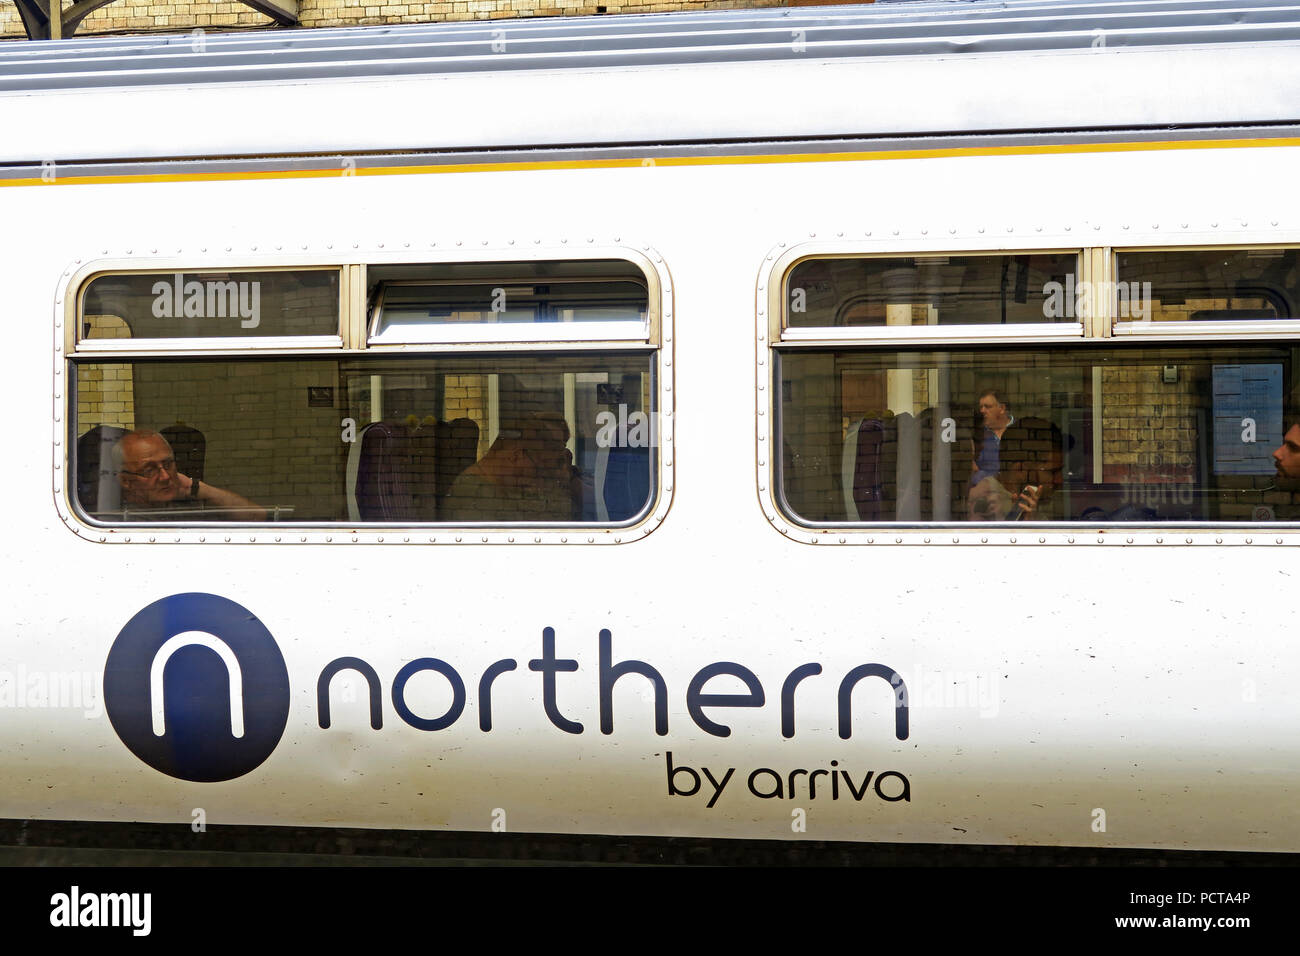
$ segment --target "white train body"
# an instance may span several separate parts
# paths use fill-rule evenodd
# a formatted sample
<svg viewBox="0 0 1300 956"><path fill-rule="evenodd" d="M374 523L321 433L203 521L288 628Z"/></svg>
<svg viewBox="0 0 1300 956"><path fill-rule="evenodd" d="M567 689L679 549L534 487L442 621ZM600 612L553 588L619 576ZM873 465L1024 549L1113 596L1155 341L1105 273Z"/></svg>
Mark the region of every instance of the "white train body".
<svg viewBox="0 0 1300 956"><path fill-rule="evenodd" d="M0 92L8 180L0 181L9 423L5 640L0 650L0 818L27 819L227 824L843 841L1298 851L1299 665L1291 600L1300 535L1286 524L964 526L953 523L799 525L775 496L770 289L801 254L897 255L1300 244L1300 141L1286 138L1300 80L1294 39L1264 43L1030 51L720 63L683 62L376 76L169 83ZM109 525L89 520L71 493L69 322L84 280L101 272L601 258L642 262L661 299L653 356L658 454L653 507L632 524L529 527L329 522ZM269 756L231 780L184 780L137 759L104 711L106 660L128 622L154 601L197 591L247 608L274 638L288 674L288 716ZM613 662L642 661L662 676L667 733L657 733L655 681L622 673L602 706L601 639L607 631ZM321 674L338 658L360 658L378 675L383 726L371 727L371 696L355 670L334 679L327 721L317 696ZM763 698L732 669L691 688L699 673L722 661L752 673ZM58 69L65 75L122 41L95 41ZM1114 131L1163 121L1198 126L1169 136ZM426 657L444 665L393 689L402 667ZM535 668L553 631L554 654L577 670ZM484 730L483 674L507 659L491 683L490 730ZM226 671L249 708L255 674ZM792 696L782 695L791 672L811 663ZM1199 99L1177 83L1219 83ZM846 723L839 697L847 674L851 712ZM459 158L447 149L503 150Z"/></svg>

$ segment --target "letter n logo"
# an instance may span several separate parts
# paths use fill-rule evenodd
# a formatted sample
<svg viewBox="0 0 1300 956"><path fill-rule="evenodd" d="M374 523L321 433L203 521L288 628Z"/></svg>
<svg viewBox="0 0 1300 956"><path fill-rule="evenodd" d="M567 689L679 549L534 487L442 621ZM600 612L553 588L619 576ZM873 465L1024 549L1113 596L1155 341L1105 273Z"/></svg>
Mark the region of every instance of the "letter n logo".
<svg viewBox="0 0 1300 956"><path fill-rule="evenodd" d="M200 782L224 781L246 774L266 760L277 745L287 723L290 693L286 664L270 632L250 611L227 599L211 594L191 593L166 596L137 613L120 632L109 652L104 675L104 705L112 726L129 750L146 763L169 776Z"/></svg>

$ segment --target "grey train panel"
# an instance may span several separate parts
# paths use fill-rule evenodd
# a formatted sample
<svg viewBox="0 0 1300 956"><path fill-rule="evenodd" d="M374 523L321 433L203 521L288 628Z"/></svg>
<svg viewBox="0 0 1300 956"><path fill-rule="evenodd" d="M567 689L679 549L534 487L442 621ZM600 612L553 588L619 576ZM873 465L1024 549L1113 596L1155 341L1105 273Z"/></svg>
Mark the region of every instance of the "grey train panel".
<svg viewBox="0 0 1300 956"><path fill-rule="evenodd" d="M719 143L782 139L854 139L1044 131L1295 124L1300 118L1300 43L1176 47L937 58L868 58L626 68L601 71L563 70L528 73L436 74L387 79L93 89L67 96L0 95L0 126L7 134L0 162L39 163L447 150L596 147L678 143ZM906 97L863 95L862 90L909 90ZM1149 93L1159 77L1159 96Z"/></svg>
<svg viewBox="0 0 1300 956"><path fill-rule="evenodd" d="M0 164L68 164L225 158L492 150L640 148L652 145L919 137L1300 124L1300 4L1265 1L1248 7L1185 0L1106 4L977 0L972 3L925 2L800 11L741 11L326 30L0 43Z"/></svg>
<svg viewBox="0 0 1300 956"><path fill-rule="evenodd" d="M542 19L243 34L190 34L0 44L0 91L394 76L446 73L909 56L933 57L990 53L1028 53L1096 47L1121 48L1300 41L1300 5L1267 0L1244 7L1220 0L1102 4L1070 2L979 2L921 2L818 10L724 11L698 14Z"/></svg>
<svg viewBox="0 0 1300 956"><path fill-rule="evenodd" d="M57 165L53 171L61 180L83 177L146 177L219 175L237 173L289 173L324 170L337 171L350 162L356 170L422 167L481 166L585 162L638 161L646 159L701 160L720 157L798 156L888 152L898 150L959 150L1118 143L1292 138L1300 139L1300 126L1221 127L1172 130L1168 128L1095 132L1091 131L952 137L914 137L906 139L789 141L779 140L725 144L677 144L598 148L354 154L178 160L133 163L99 162ZM0 165L0 181L36 178L49 172L36 163Z"/></svg>

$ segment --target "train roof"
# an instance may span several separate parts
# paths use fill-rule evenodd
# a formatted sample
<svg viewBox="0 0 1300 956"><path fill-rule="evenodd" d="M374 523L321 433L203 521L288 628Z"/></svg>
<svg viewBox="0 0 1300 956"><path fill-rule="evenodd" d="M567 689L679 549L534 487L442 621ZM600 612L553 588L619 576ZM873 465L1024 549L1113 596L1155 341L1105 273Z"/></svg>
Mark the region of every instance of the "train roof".
<svg viewBox="0 0 1300 956"><path fill-rule="evenodd" d="M1081 3L1076 0L929 0L834 7L733 10L691 13L537 18L345 28L105 37L0 44L0 91L144 85L374 77L447 73L555 69L598 69L641 66L896 57L946 57L993 53L1026 53L1234 43L1300 42L1300 5L1282 0L1260 0L1247 4L1222 0L1149 0Z"/></svg>
<svg viewBox="0 0 1300 956"><path fill-rule="evenodd" d="M864 140L898 137L1128 129L1204 129L1293 125L1300 119L1300 4L1278 0L1132 0L1083 4L1073 0L932 0L853 6L507 20L347 28L80 38L0 43L0 123L11 131L0 161L388 150L486 149L815 139ZM183 116L253 115L245 91L258 86L258 119L220 139L160 129L160 110ZM74 100L35 94L78 93ZM426 107L412 113L411 93Z"/></svg>

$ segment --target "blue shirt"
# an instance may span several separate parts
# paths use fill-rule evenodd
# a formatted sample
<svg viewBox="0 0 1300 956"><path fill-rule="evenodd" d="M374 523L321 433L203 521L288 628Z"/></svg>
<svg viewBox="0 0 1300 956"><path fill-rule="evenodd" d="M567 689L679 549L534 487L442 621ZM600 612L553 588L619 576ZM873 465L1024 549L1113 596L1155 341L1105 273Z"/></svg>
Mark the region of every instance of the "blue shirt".
<svg viewBox="0 0 1300 956"><path fill-rule="evenodd" d="M996 476L1000 471L1000 437L991 429L985 428L983 441L975 461L976 469L970 480L970 486L973 487L985 478ZM1008 416L1007 428L1014 422L1014 416Z"/></svg>

